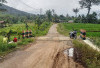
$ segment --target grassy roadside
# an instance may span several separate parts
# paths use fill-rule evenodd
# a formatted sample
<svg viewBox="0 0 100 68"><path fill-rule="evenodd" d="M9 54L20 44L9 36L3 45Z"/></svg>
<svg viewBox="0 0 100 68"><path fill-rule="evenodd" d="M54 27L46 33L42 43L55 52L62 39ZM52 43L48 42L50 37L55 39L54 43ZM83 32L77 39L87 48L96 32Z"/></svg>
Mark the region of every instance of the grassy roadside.
<svg viewBox="0 0 100 68"><path fill-rule="evenodd" d="M92 48L90 47L86 44L82 42L82 40L73 40L74 47L76 51L75 51L76 53L75 53L75 61L76 61L82 64L82 65L84 65L86 68L100 68L100 53ZM59 33L63 34L63 35L68 36L68 35L70 31L68 29L65 29L64 25L63 24L58 24L58 26L57 29ZM97 39L96 42L98 42L99 45L99 41L98 38L94 38ZM98 40L98 41L97 40Z"/></svg>
<svg viewBox="0 0 100 68"><path fill-rule="evenodd" d="M57 31L61 34L66 35L64 36L68 36L70 31L67 29L65 29L63 24L58 24Z"/></svg>
<svg viewBox="0 0 100 68"><path fill-rule="evenodd" d="M31 38L27 39L20 40L16 43L6 44L8 43L0 43L0 56L4 56L9 53L16 50L17 49L18 49L25 46L30 43L34 42L36 40L34 38Z"/></svg>
<svg viewBox="0 0 100 68"><path fill-rule="evenodd" d="M80 40L73 40L74 47L76 48L77 56L76 57L76 61L81 63L87 68L100 68L100 52L97 51L87 45L87 44L80 42Z"/></svg>
<svg viewBox="0 0 100 68"><path fill-rule="evenodd" d="M35 41L35 40L34 36L33 38L28 38L22 39L22 38L17 41L19 42L15 43L7 44L8 43L3 43L3 37L4 36L0 35L0 56L4 56L9 53L17 49L20 49L22 47L26 46L26 45ZM49 29L52 25L52 23L50 23L44 22L39 28L39 29L36 28L38 27L33 24L29 24L30 26L30 30L31 28L33 32L32 33L34 34L31 34L37 37L39 36L43 36L47 34L49 30ZM15 25L11 27L10 28L13 28L13 31L19 31L15 28L17 27L14 28L14 26L15 26L21 27L24 29L26 27L22 25L24 24L15 24ZM1 34L2 32L2 31L6 29L6 30L9 31L9 29L7 30L7 28L8 28L10 27L8 27L3 29L0 29ZM13 40L14 36L13 37L12 35L10 40ZM20 33L23 31L21 30L18 32ZM19 25L20 26L18 26L18 25ZM16 37L17 37L17 36L16 35Z"/></svg>
<svg viewBox="0 0 100 68"><path fill-rule="evenodd" d="M100 37L89 37L93 40L89 40L91 41L95 44L100 48Z"/></svg>
<svg viewBox="0 0 100 68"><path fill-rule="evenodd" d="M70 31L73 31L72 27L76 30L78 31L78 36L80 34L79 30L82 29L86 29L87 31L91 31L89 32L87 32L87 37L89 37L92 41L93 43L99 47L100 47L100 41L99 43L100 39L100 32L91 32L92 31L99 31L100 29L100 25L98 24L87 24L73 23L62 23L58 24L58 27L57 28L59 33L64 34L62 35L68 36Z"/></svg>

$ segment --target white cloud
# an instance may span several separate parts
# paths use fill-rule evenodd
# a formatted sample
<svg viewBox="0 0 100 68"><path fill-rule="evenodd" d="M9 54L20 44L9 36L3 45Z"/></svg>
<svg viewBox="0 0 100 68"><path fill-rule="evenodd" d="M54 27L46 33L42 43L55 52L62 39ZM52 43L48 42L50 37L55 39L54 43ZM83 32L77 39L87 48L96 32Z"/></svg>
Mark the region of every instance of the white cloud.
<svg viewBox="0 0 100 68"><path fill-rule="evenodd" d="M6 4L17 9L22 10L28 12L35 13L39 13L39 9L42 8L44 11L48 9L56 9L54 10L58 13L56 14L62 14L66 15L67 13L71 15L75 15L74 14L72 10L74 8L79 8L80 7L78 3L79 0L6 0L9 2ZM94 6L92 8L92 11L99 11L100 9L96 9L100 7ZM80 14L84 14L82 13L86 14L87 12L87 10L85 9L83 10L82 11L81 9Z"/></svg>

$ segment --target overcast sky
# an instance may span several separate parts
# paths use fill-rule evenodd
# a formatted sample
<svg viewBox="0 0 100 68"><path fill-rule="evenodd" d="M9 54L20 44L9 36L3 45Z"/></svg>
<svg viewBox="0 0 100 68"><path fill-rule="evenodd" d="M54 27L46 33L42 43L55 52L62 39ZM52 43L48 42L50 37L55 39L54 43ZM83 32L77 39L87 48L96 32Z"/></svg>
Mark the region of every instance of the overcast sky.
<svg viewBox="0 0 100 68"><path fill-rule="evenodd" d="M74 8L80 8L78 1L80 0L6 0L8 1L7 5L20 10L32 13L39 13L39 10L42 9L44 13L45 10L51 9L55 9L55 10L57 14L61 14L66 15L68 13L70 15L74 15L73 11L71 10ZM91 12L95 11L99 13L100 11L100 7L99 9L100 6L94 6L93 5L92 10ZM79 14L86 14L87 13L87 9L84 9L80 11Z"/></svg>

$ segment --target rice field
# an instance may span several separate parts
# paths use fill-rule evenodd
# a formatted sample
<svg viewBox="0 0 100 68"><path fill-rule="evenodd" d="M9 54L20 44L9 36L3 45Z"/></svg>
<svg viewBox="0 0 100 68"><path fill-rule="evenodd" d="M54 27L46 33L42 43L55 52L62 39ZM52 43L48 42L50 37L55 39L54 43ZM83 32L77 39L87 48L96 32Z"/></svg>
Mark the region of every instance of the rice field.
<svg viewBox="0 0 100 68"><path fill-rule="evenodd" d="M87 31L86 34L87 37L91 38L91 39L94 43L95 44L99 46L100 48L100 41L99 43L100 39L100 24L89 24L75 23L61 23L60 25L59 23L58 31L62 34L68 36L69 36L69 32L75 30L79 31L78 32L78 35L80 35L80 29L85 29Z"/></svg>
<svg viewBox="0 0 100 68"><path fill-rule="evenodd" d="M87 32L87 37L100 37L100 24L88 24L74 23L63 23L59 25L63 26L64 29L69 32L72 31L73 31L73 29L78 31L78 35L80 33L80 29L85 29Z"/></svg>

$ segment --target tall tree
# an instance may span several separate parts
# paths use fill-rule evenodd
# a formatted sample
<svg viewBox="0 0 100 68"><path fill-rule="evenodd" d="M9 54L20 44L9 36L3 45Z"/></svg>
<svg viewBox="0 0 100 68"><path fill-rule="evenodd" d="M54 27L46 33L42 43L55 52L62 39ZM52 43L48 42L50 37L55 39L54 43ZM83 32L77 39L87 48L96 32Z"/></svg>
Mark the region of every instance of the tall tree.
<svg viewBox="0 0 100 68"><path fill-rule="evenodd" d="M52 9L52 19L53 23L55 19L55 11L56 10Z"/></svg>
<svg viewBox="0 0 100 68"><path fill-rule="evenodd" d="M78 14L79 10L78 8L74 9L73 10L73 11L76 15L77 18L77 12Z"/></svg>
<svg viewBox="0 0 100 68"><path fill-rule="evenodd" d="M90 23L94 23L97 24L98 23L97 21L98 19L97 18L97 14L98 13L94 12L93 13L88 15L87 18L88 16L88 21L86 22Z"/></svg>
<svg viewBox="0 0 100 68"><path fill-rule="evenodd" d="M79 3L81 6L81 8L87 8L88 10L87 16L88 15L90 14L91 7L94 5L99 5L100 4L100 0L80 0Z"/></svg>
<svg viewBox="0 0 100 68"><path fill-rule="evenodd" d="M55 14L55 10L53 8L52 10L52 14L54 15Z"/></svg>
<svg viewBox="0 0 100 68"><path fill-rule="evenodd" d="M52 20L52 11L51 10L47 10L46 13L47 18L50 23Z"/></svg>

